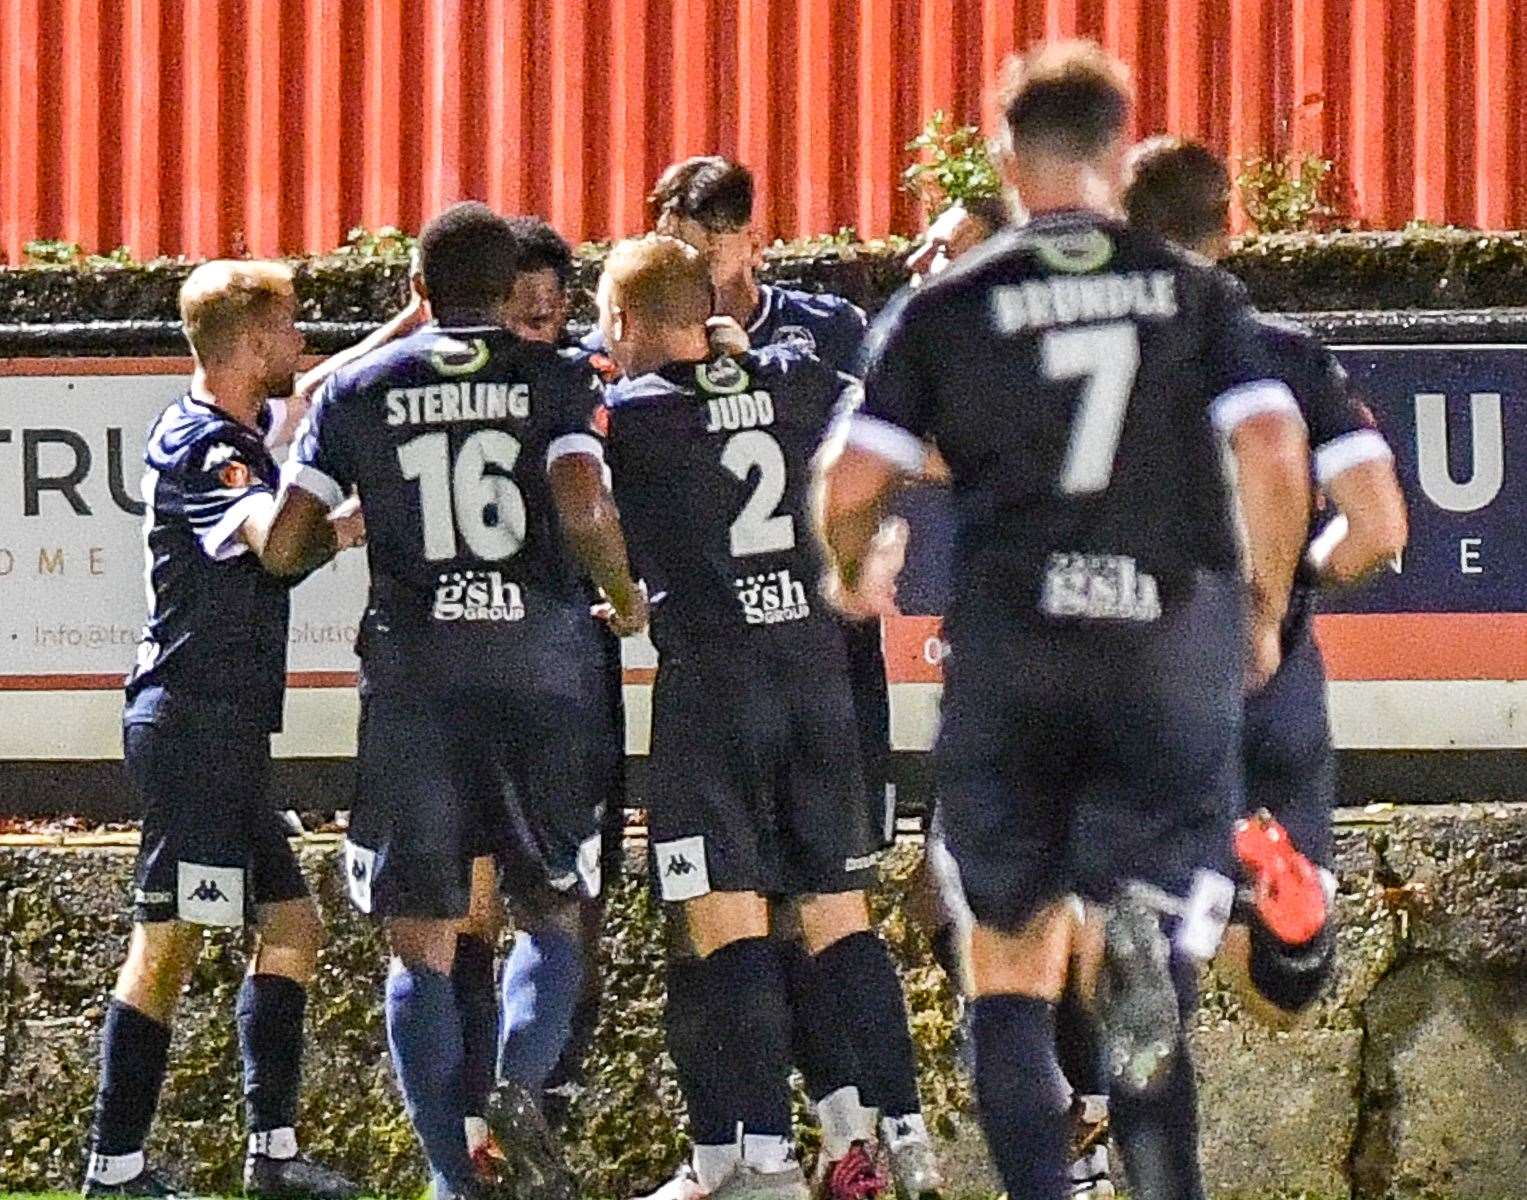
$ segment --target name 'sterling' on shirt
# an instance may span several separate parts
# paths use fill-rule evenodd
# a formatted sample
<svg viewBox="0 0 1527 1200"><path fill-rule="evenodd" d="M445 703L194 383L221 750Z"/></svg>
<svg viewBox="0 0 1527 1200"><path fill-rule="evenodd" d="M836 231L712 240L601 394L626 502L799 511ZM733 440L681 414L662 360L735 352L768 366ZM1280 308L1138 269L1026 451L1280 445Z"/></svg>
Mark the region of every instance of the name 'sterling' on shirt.
<svg viewBox="0 0 1527 1200"><path fill-rule="evenodd" d="M361 632L361 652L369 667L402 662L428 671L432 680L494 687L511 684L528 642L588 626L585 585L562 540L546 474L551 464L565 454L587 454L603 461L603 443L593 424L603 390L587 364L544 344L525 342L498 326L429 327L400 340L332 378L317 398L285 470L286 479L333 506L355 489L366 513L371 592Z"/></svg>

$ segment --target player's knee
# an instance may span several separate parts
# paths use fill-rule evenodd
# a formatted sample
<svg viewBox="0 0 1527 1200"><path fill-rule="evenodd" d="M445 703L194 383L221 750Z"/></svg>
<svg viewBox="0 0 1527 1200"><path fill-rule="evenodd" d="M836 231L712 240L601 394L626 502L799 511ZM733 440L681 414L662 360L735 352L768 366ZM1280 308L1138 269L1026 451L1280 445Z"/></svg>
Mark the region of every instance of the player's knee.
<svg viewBox="0 0 1527 1200"><path fill-rule="evenodd" d="M407 969L427 968L446 975L450 975L454 962L456 943L460 923L459 919L442 919L396 918L387 923L387 937L392 956Z"/></svg>
<svg viewBox="0 0 1527 1200"><path fill-rule="evenodd" d="M1287 946L1253 920L1248 931L1250 941L1248 971L1250 982L1265 1000L1282 1012L1291 1016L1303 1012L1318 999L1334 969L1335 945L1334 931L1329 923L1310 941L1300 946Z"/></svg>
<svg viewBox="0 0 1527 1200"><path fill-rule="evenodd" d="M498 889L498 874L494 859L489 855L473 860L468 914L461 927L461 932L491 944L496 943L504 922L504 908Z"/></svg>
<svg viewBox="0 0 1527 1200"><path fill-rule="evenodd" d="M300 982L306 982L316 968L316 961L325 939L325 931L315 903L309 896L304 898L261 906L258 927L258 942L255 953L255 968L258 972L286 975Z"/></svg>
<svg viewBox="0 0 1527 1200"><path fill-rule="evenodd" d="M869 916L867 900L863 891L813 895L800 898L797 905L802 940L808 952L814 955L821 953L837 942L852 935L869 929Z"/></svg>
<svg viewBox="0 0 1527 1200"><path fill-rule="evenodd" d="M769 913L767 901L756 892L712 892L685 902L685 922L689 945L695 957L705 959L736 941L769 936Z"/></svg>
<svg viewBox="0 0 1527 1200"><path fill-rule="evenodd" d="M188 979L202 943L202 927L178 921L135 924L127 957L119 973L115 994L120 999L158 1019L166 1019L173 1010L180 993Z"/></svg>
<svg viewBox="0 0 1527 1200"><path fill-rule="evenodd" d="M980 923L972 930L968 954L970 980L975 995L1016 994L1057 1002L1065 992L1070 974L1073 936L1076 923L1075 904L1068 898L1048 904L1015 931Z"/></svg>

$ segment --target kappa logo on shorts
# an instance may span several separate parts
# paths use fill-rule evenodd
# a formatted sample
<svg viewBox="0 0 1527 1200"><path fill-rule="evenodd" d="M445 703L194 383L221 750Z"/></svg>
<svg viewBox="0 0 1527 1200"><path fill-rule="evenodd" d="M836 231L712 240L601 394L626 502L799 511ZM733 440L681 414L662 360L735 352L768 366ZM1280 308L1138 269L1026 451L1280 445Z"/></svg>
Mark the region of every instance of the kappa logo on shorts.
<svg viewBox="0 0 1527 1200"><path fill-rule="evenodd" d="M373 909L373 888L376 860L376 852L347 840L344 844L344 860L347 891L353 904L362 913L370 914Z"/></svg>
<svg viewBox="0 0 1527 1200"><path fill-rule="evenodd" d="M177 863L177 880L176 909L178 918L192 924L211 926L235 927L242 925L244 920L245 870L240 867L223 867L184 862Z"/></svg>
<svg viewBox="0 0 1527 1200"><path fill-rule="evenodd" d="M695 836L657 844L653 847L661 896L665 901L680 901L693 899L707 894L711 891L703 836Z"/></svg>

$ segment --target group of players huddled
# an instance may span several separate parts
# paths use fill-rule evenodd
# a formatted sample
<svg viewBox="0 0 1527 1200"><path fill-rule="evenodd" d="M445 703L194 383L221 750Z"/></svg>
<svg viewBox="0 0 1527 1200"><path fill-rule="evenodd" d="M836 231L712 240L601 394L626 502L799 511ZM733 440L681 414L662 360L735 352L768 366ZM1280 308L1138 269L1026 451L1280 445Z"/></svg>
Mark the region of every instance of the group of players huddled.
<svg viewBox="0 0 1527 1200"><path fill-rule="evenodd" d="M371 585L361 626L357 787L343 858L350 899L384 928L390 959L384 1007L392 1063L439 1196L564 1196L571 1184L548 1138L539 1157L503 1153L509 1125L538 1125L549 1078L586 1030L598 898L623 797L619 638L647 629L659 653L646 788L652 881L679 930L667 969L667 1041L687 1105L693 1154L656 1200L924 1199L942 1188L919 1102L903 989L865 898L894 827L880 618L894 614L908 496L938 490L956 526L929 867L941 895L940 958L963 982L981 1123L1012 1200L1109 1195L1109 1134L1139 1198L1201 1198L1193 1069L1184 1039L1201 965L1218 952L1274 1014L1309 1006L1330 969L1332 755L1310 609L1319 586L1358 582L1404 547L1405 511L1388 448L1328 352L1299 327L1260 315L1211 260L1226 242L1229 186L1222 163L1190 142L1127 143L1131 94L1122 67L1088 42L1043 45L1013 64L1001 96L1007 210L952 209L931 231L913 279L872 329L848 301L759 284L749 171L718 156L675 163L653 190L655 232L614 246L598 283L598 329L580 346L562 346L571 255L546 223L457 204L422 231L410 306L370 338L293 382L302 347L291 273L274 262L208 262L186 280L180 305L196 373L149 432L144 487L149 613L123 716L126 769L144 806L132 942L107 1014L85 1195L173 1195L142 1150L164 1078L175 1006L208 925L254 924L254 948L236 1006L248 1112L247 1193L343 1200L359 1189L300 1153L295 1132L305 999L322 933L318 913L268 794L271 734L281 726L290 587L346 548L365 545ZM789 1075L801 1070L822 1135L812 1184L795 1154ZM516 938L496 981L499 893L514 912Z"/></svg>

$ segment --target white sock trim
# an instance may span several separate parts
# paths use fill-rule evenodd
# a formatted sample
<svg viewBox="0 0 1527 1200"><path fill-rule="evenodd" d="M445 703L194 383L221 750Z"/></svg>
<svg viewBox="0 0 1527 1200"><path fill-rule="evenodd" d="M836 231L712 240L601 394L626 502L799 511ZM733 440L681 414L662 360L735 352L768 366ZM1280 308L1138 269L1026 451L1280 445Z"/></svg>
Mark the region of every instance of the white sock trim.
<svg viewBox="0 0 1527 1200"><path fill-rule="evenodd" d="M1108 1095L1088 1094L1075 1097L1081 1104L1081 1119L1087 1124L1097 1124L1108 1118Z"/></svg>
<svg viewBox="0 0 1527 1200"><path fill-rule="evenodd" d="M105 1155L92 1152L87 1163L87 1178L110 1187L128 1182L142 1174L146 1167L145 1153L140 1150L129 1154L117 1155Z"/></svg>
<svg viewBox="0 0 1527 1200"><path fill-rule="evenodd" d="M858 1088L851 1085L837 1089L820 1100L817 1105L817 1113L821 1131L823 1152L829 1161L836 1161L846 1156L854 1141L868 1141L874 1139L875 1113L863 1105Z"/></svg>
<svg viewBox="0 0 1527 1200"><path fill-rule="evenodd" d="M789 1138L776 1135L761 1135L743 1134L742 1160L761 1174L771 1174L784 1171L795 1165L792 1142Z"/></svg>
<svg viewBox="0 0 1527 1200"><path fill-rule="evenodd" d="M929 1140L929 1134L923 1114L919 1112L899 1117L883 1117L880 1122L881 1138L887 1143L894 1141L916 1141L925 1142Z"/></svg>
<svg viewBox="0 0 1527 1200"><path fill-rule="evenodd" d="M464 1122L465 1136L469 1153L474 1153L489 1142L490 1134L488 1123L484 1117L468 1115Z"/></svg>
<svg viewBox="0 0 1527 1200"><path fill-rule="evenodd" d="M287 1160L297 1157L298 1145L294 1129L290 1127L282 1127L276 1129L250 1134L248 1141L248 1156L253 1157L263 1157L278 1160Z"/></svg>
<svg viewBox="0 0 1527 1200"><path fill-rule="evenodd" d="M700 1188L707 1194L716 1190L734 1171L742 1159L741 1145L737 1142L720 1145L694 1145L692 1151L692 1162Z"/></svg>

